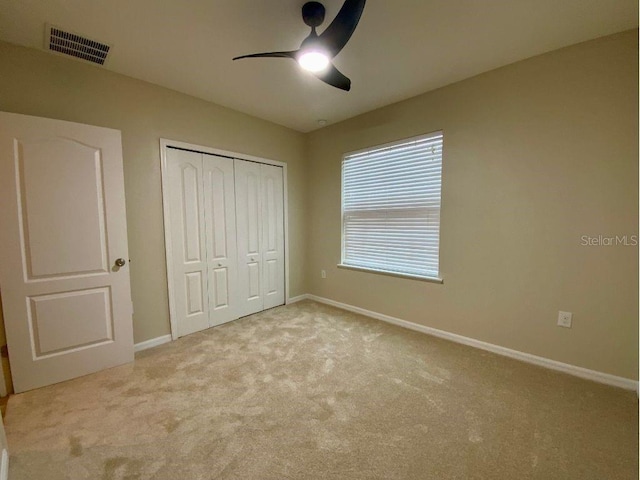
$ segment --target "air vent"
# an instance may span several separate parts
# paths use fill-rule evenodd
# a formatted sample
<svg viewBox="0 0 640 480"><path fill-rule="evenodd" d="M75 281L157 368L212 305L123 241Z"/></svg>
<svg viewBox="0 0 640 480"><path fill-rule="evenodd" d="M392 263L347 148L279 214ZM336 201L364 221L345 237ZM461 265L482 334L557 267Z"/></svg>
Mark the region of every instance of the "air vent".
<svg viewBox="0 0 640 480"><path fill-rule="evenodd" d="M52 51L75 57L95 64L104 65L111 47L109 45L72 33L62 30L54 26L47 25L47 41L46 48Z"/></svg>

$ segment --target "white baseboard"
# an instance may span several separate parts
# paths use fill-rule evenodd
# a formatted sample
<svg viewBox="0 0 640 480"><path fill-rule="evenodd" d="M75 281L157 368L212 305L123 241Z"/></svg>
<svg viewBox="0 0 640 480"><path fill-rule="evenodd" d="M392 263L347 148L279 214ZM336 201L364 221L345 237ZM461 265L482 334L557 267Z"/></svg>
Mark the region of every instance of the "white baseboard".
<svg viewBox="0 0 640 480"><path fill-rule="evenodd" d="M310 294L294 297L299 300L309 299L386 322L409 329L498 354L529 363L597 382L639 392L639 382L630 379L588 369L503 347L445 331L429 327L343 303Z"/></svg>
<svg viewBox="0 0 640 480"><path fill-rule="evenodd" d="M308 294L298 295L300 296L291 297L289 298L286 303L287 304L297 303L298 302L306 299L309 298Z"/></svg>
<svg viewBox="0 0 640 480"><path fill-rule="evenodd" d="M145 341L138 343L134 345L134 352L138 352L144 350L158 346L172 341L172 338L170 334L165 335Z"/></svg>
<svg viewBox="0 0 640 480"><path fill-rule="evenodd" d="M9 458L8 453L6 449L3 449L2 452L0 462L0 480L8 480L9 462Z"/></svg>

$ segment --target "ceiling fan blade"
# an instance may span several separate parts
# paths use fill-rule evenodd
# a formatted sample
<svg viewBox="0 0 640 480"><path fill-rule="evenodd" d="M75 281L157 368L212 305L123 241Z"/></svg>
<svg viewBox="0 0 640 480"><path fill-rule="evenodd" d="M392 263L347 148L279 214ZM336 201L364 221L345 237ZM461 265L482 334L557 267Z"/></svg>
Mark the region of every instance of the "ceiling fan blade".
<svg viewBox="0 0 640 480"><path fill-rule="evenodd" d="M234 57L233 60L236 60L246 58L290 58L295 59L295 55L297 54L297 50L295 51L273 52L258 53Z"/></svg>
<svg viewBox="0 0 640 480"><path fill-rule="evenodd" d="M331 53L332 57L336 56L344 47L354 32L362 14L366 0L345 0L344 4L332 22L323 32L319 37L327 50Z"/></svg>
<svg viewBox="0 0 640 480"><path fill-rule="evenodd" d="M326 83L337 88L347 91L349 91L351 87L351 83L350 79L343 74L331 63L325 71L314 73L315 76Z"/></svg>

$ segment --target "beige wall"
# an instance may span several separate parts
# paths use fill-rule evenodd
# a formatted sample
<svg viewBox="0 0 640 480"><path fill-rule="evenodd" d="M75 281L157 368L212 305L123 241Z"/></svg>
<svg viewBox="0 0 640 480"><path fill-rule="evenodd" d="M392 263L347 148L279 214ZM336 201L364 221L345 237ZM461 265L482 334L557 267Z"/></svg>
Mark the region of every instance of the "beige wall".
<svg viewBox="0 0 640 480"><path fill-rule="evenodd" d="M307 136L311 225L308 234L308 284L310 293L421 324L544 357L629 378L638 379L638 247L581 247L581 236L638 234L638 32L634 30L532 58L322 129ZM441 261L442 285L335 268L340 259L340 190L342 153L441 129L444 133L443 185L441 227ZM556 327L558 309L574 312L573 329ZM327 279L320 279L320 269L327 269Z"/></svg>
<svg viewBox="0 0 640 480"><path fill-rule="evenodd" d="M280 126L166 89L74 61L35 50L0 43L0 110L72 121L114 128L122 131L127 218L131 267L132 294L134 305L134 338L139 342L170 333L164 245L159 142L161 137L287 162L288 167L290 250L290 295L305 294L304 272L305 198L304 190L305 168L303 135Z"/></svg>
<svg viewBox="0 0 640 480"><path fill-rule="evenodd" d="M290 280L292 297L307 292L521 351L625 377L637 378L638 352L638 248L629 247L581 247L581 236L637 234L638 199L637 30L582 44L530 59L305 135L185 95L42 52L0 43L0 110L36 115L116 128L122 130L130 249L135 338L136 343L169 333L158 140L162 137L285 161L289 167ZM340 165L342 153L440 129L445 133L441 246L441 270L445 283L441 285L339 269L340 251ZM569 330L555 327L557 310L574 311L574 327ZM328 279L320 279L320 269L328 270Z"/></svg>

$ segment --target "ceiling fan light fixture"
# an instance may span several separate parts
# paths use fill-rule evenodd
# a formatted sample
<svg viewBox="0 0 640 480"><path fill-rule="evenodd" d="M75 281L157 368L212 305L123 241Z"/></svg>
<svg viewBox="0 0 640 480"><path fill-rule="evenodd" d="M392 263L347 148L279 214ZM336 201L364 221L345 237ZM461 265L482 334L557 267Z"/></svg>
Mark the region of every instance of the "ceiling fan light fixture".
<svg viewBox="0 0 640 480"><path fill-rule="evenodd" d="M302 53L298 56L298 62L301 67L306 70L312 72L320 72L324 70L329 66L330 60L328 55L323 52L319 50L309 50Z"/></svg>

